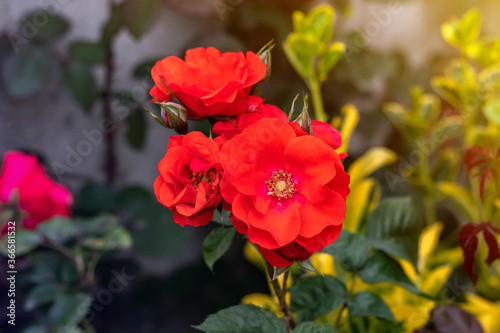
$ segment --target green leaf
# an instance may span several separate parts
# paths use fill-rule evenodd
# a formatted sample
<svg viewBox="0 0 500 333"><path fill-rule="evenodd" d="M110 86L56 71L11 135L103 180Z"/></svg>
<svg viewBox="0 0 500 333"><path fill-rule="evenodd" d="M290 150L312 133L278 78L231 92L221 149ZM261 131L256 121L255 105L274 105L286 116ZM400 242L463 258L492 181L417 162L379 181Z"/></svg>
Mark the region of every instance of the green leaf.
<svg viewBox="0 0 500 333"><path fill-rule="evenodd" d="M207 317L204 322L200 325L192 327L207 333L239 332L237 333L286 333L286 329L285 322L267 310L256 306L247 304L248 305L240 305L229 307Z"/></svg>
<svg viewBox="0 0 500 333"><path fill-rule="evenodd" d="M42 243L42 238L36 233L25 229L16 225L15 240L15 253L16 257L24 255L28 253ZM9 236L5 235L0 241L0 251L3 255L7 256L13 252L12 244L9 243ZM9 244L11 247L9 249Z"/></svg>
<svg viewBox="0 0 500 333"><path fill-rule="evenodd" d="M483 108L482 111L485 117L490 121L498 125L500 125L500 98L496 98L486 103Z"/></svg>
<svg viewBox="0 0 500 333"><path fill-rule="evenodd" d="M24 301L24 308L26 311L30 311L38 307L46 304L52 302L57 294L60 290L60 286L56 284L45 284L36 286L31 289L26 297Z"/></svg>
<svg viewBox="0 0 500 333"><path fill-rule="evenodd" d="M317 319L316 318L336 309L346 301L347 297L347 291L345 286L339 279L329 276L310 276L296 282L290 289L291 295L291 310L297 314L297 320L300 322Z"/></svg>
<svg viewBox="0 0 500 333"><path fill-rule="evenodd" d="M26 28L31 28L36 29L36 37L40 38L46 41L57 38L64 34L68 30L69 24L67 20L58 15L53 15L46 11L38 11L26 16L22 21L22 26Z"/></svg>
<svg viewBox="0 0 500 333"><path fill-rule="evenodd" d="M94 103L98 96L98 93L94 78L88 67L80 63L72 63L61 66L61 84L63 89L79 104L87 111L89 111Z"/></svg>
<svg viewBox="0 0 500 333"><path fill-rule="evenodd" d="M2 76L7 91L13 98L22 98L34 94L39 90L46 79L50 71L49 54L48 46L42 46L31 43L24 47L16 54L7 59L3 65Z"/></svg>
<svg viewBox="0 0 500 333"><path fill-rule="evenodd" d="M123 15L124 17L124 7L125 3L121 3L121 4L113 6L112 12L102 30L102 41L104 45L109 44L116 35L120 29L122 25L124 20Z"/></svg>
<svg viewBox="0 0 500 333"><path fill-rule="evenodd" d="M22 333L51 333L47 330L49 329L43 324L33 324L35 325L30 325L22 330Z"/></svg>
<svg viewBox="0 0 500 333"><path fill-rule="evenodd" d="M384 301L378 296L369 292L361 291L356 294L347 302L347 306L349 310L349 316L374 317L381 318L389 320L395 322L394 317L390 309Z"/></svg>
<svg viewBox="0 0 500 333"><path fill-rule="evenodd" d="M187 230L173 221L172 212L157 202L152 199L147 202L143 202L141 211L136 213L136 223L132 231L133 243L133 248L140 253L153 257L165 257L172 256L180 252L185 246L188 239L188 235ZM156 239L160 239L163 241L152 241Z"/></svg>
<svg viewBox="0 0 500 333"><path fill-rule="evenodd" d="M62 217L57 217L45 222L40 224L36 227L40 234L47 238L51 243L59 244L63 243L75 235L76 228L72 221L66 218Z"/></svg>
<svg viewBox="0 0 500 333"><path fill-rule="evenodd" d="M71 44L69 48L69 52L72 58L77 61L86 63L91 64L95 64L104 63L106 60L106 55L107 53L106 48L103 44L99 43L95 43L82 41L78 41Z"/></svg>
<svg viewBox="0 0 500 333"><path fill-rule="evenodd" d="M327 253L335 257L335 259L339 261L344 269L353 272L362 269L368 259L369 251L368 243L364 235L357 233L351 233L347 230L343 230L336 241L322 250L322 252Z"/></svg>
<svg viewBox="0 0 500 333"><path fill-rule="evenodd" d="M98 250L124 249L131 247L132 243L132 239L130 234L127 230L120 226L113 226L106 231L101 237L90 237L83 239L82 244L87 247Z"/></svg>
<svg viewBox="0 0 500 333"><path fill-rule="evenodd" d="M335 12L334 8L330 5L319 5L310 11L307 16L305 20L306 29L306 33L310 34L316 38L325 46L330 40L332 36L333 32L333 27L335 19Z"/></svg>
<svg viewBox="0 0 500 333"><path fill-rule="evenodd" d="M144 209L143 204L155 200L151 192L151 191L139 186L130 186L122 189L118 194L118 198L119 206L122 207L129 213L131 218L134 219L141 218Z"/></svg>
<svg viewBox="0 0 500 333"><path fill-rule="evenodd" d="M345 45L339 42L335 42L330 45L326 51L321 57L318 64L318 73L320 81L325 81L327 78L329 73L336 64L337 64L345 50Z"/></svg>
<svg viewBox="0 0 500 333"><path fill-rule="evenodd" d="M293 330L293 333L338 333L338 331L334 329L331 325L323 323L309 322L305 322L300 324Z"/></svg>
<svg viewBox="0 0 500 333"><path fill-rule="evenodd" d="M384 254L379 252L372 255L368 260L364 268L360 272L361 279L366 283L373 283L388 282L395 283L413 293L422 295L423 293L411 282L398 262Z"/></svg>
<svg viewBox="0 0 500 333"><path fill-rule="evenodd" d="M90 218L75 218L73 221L76 230L75 233L80 237L87 235L102 234L107 230L114 226L118 224L118 220L116 216L110 215L101 215Z"/></svg>
<svg viewBox="0 0 500 333"><path fill-rule="evenodd" d="M124 15L124 23L134 38L139 39L149 28L152 24L156 16L158 15L161 4L161 0L130 0L125 2Z"/></svg>
<svg viewBox="0 0 500 333"><path fill-rule="evenodd" d="M29 255L28 259L32 266L29 272L27 280L33 283L38 285L55 283L59 283L57 273L62 261L67 259L60 256L55 256L53 253L40 251L37 251Z"/></svg>
<svg viewBox="0 0 500 333"><path fill-rule="evenodd" d="M479 35L480 31L482 18L480 12L476 9L471 9L460 19L456 19L449 22L443 24L441 28L441 32L444 39L450 44L456 46L462 46L466 45L475 41Z"/></svg>
<svg viewBox="0 0 500 333"><path fill-rule="evenodd" d="M146 122L144 116L144 112L140 109L136 109L129 114L127 118L127 127L126 138L131 147L138 150L144 146L144 142L146 135Z"/></svg>
<svg viewBox="0 0 500 333"><path fill-rule="evenodd" d="M116 195L112 188L106 185L94 183L90 183L84 186L79 195L78 208L83 214L94 215L100 212L106 212L111 211L114 207L116 203Z"/></svg>
<svg viewBox="0 0 500 333"><path fill-rule="evenodd" d="M136 78L142 79L142 78L151 76L151 70L158 60L158 57L154 59L148 60L141 63L133 70L133 76Z"/></svg>
<svg viewBox="0 0 500 333"><path fill-rule="evenodd" d="M480 219L477 207L472 193L463 187L454 183L450 181L446 181L444 182L440 182L437 187L439 193L443 195L452 201L457 207L466 217L469 221L476 221Z"/></svg>
<svg viewBox="0 0 500 333"><path fill-rule="evenodd" d="M411 197L403 197L386 199L369 215L366 227L366 236L369 243L373 248L383 251L389 255L407 260L417 267L418 255L418 251L417 246L420 233L423 228L424 222L419 209Z"/></svg>
<svg viewBox="0 0 500 333"><path fill-rule="evenodd" d="M283 45L286 56L296 71L302 78L307 79L313 75L313 60L320 52L320 46L316 40L310 36L296 33L290 33Z"/></svg>
<svg viewBox="0 0 500 333"><path fill-rule="evenodd" d="M235 228L229 227L218 227L213 229L203 242L202 247L203 256L206 264L212 270L215 263L229 248L236 233Z"/></svg>
<svg viewBox="0 0 500 333"><path fill-rule="evenodd" d="M460 106L461 101L461 97L459 89L457 82L450 78L444 77L434 77L431 81L432 87L437 94L442 98L449 103L454 106Z"/></svg>
<svg viewBox="0 0 500 333"><path fill-rule="evenodd" d="M49 311L49 318L50 322L59 326L69 326L76 325L86 315L93 299L83 293L74 293L70 294L61 292L56 295L55 300Z"/></svg>

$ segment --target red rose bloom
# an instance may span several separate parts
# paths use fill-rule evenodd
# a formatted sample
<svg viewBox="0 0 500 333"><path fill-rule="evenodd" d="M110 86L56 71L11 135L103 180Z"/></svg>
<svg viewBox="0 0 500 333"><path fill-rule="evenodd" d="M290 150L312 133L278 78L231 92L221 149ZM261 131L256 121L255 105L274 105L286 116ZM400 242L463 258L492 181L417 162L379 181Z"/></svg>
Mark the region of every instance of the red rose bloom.
<svg viewBox="0 0 500 333"><path fill-rule="evenodd" d="M251 106L249 111L238 114L235 119L220 121L214 124L212 132L217 135L223 135L229 140L257 121L266 118L277 118L287 122L287 115L276 106L265 104L261 104L254 107Z"/></svg>
<svg viewBox="0 0 500 333"><path fill-rule="evenodd" d="M6 153L4 157L3 166L0 175L0 203L10 203L14 191L18 191L19 206L23 217L23 226L27 229L35 229L38 224L55 216L71 216L70 209L72 202L72 195L65 187L55 182L46 175L44 168L35 155L26 154L19 152L12 151Z"/></svg>
<svg viewBox="0 0 500 333"><path fill-rule="evenodd" d="M186 135L171 137L166 155L159 163L158 167L160 174L156 179L154 185L155 194L159 202L173 211L174 221L183 226L189 225L194 226L199 226L207 224L212 220L214 209L222 201L219 188L221 169L218 144L200 132L192 132Z"/></svg>
<svg viewBox="0 0 500 333"><path fill-rule="evenodd" d="M214 47L189 49L186 53L185 61L175 56L171 56L157 62L152 69L151 73L156 85L151 89L150 94L160 102L172 99L166 85L178 99L187 107L188 117L193 119L211 116L233 116L249 110L247 99L252 86L258 82L265 76L266 66L262 61L259 56L252 52L247 52L246 56L241 52L236 53L232 52L222 53Z"/></svg>
<svg viewBox="0 0 500 333"><path fill-rule="evenodd" d="M275 118L268 118L259 120L223 146L220 156L224 174L221 190L223 198L231 205L234 225L238 232L248 235L250 241L258 246L262 254L271 265L283 267L289 265L294 260L306 260L311 254L319 251L336 240L341 231L346 209L345 201L349 191L349 179L335 150L318 138L308 135L299 135L290 124Z"/></svg>

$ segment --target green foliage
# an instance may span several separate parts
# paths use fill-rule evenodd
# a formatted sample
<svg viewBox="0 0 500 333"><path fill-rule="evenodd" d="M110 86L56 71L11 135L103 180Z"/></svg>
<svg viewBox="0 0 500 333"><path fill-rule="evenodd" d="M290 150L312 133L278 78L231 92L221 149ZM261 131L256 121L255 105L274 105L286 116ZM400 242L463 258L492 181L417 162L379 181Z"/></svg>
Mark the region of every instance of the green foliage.
<svg viewBox="0 0 500 333"><path fill-rule="evenodd" d="M24 255L28 253L41 244L43 238L39 234L32 231L17 227L15 237L15 252L16 256L20 256ZM0 241L0 253L6 256L9 254L8 249L8 237L4 236Z"/></svg>
<svg viewBox="0 0 500 333"><path fill-rule="evenodd" d="M147 126L144 115L143 111L139 109L135 109L137 110L132 111L127 118L127 125L126 138L130 146L137 150L141 149L144 145L146 134Z"/></svg>
<svg viewBox="0 0 500 333"><path fill-rule="evenodd" d="M61 84L63 88L84 110L89 111L93 105L98 96L98 90L93 76L88 67L80 63L71 63L61 66Z"/></svg>
<svg viewBox="0 0 500 333"><path fill-rule="evenodd" d="M316 119L323 121L327 121L327 116L324 110L321 94L321 83L327 79L329 73L339 60L345 49L344 43L336 42L330 43L333 33L333 28L335 20L335 11L333 7L329 5L320 5L311 10L307 15L298 11L294 12L293 17L293 23L294 31L288 34L287 38L283 44L283 48L288 59L296 71L306 83L312 95Z"/></svg>
<svg viewBox="0 0 500 333"><path fill-rule="evenodd" d="M192 327L207 333L234 332L247 333L267 333L271 332L276 333L286 333L285 322L278 318L273 314L267 310L253 305L236 305L220 311L207 317L204 322L200 325Z"/></svg>
<svg viewBox="0 0 500 333"><path fill-rule="evenodd" d="M26 16L22 19L23 24L29 27L35 27L36 31L36 35L35 36L43 41L49 41L60 37L68 30L69 24L67 20L62 17L58 15L50 15L44 11L37 11L33 13ZM40 24L43 22L45 24Z"/></svg>
<svg viewBox="0 0 500 333"><path fill-rule="evenodd" d="M134 38L139 39L150 27L155 18L158 14L161 6L162 0L129 0L124 3L123 18L123 22L127 28Z"/></svg>
<svg viewBox="0 0 500 333"><path fill-rule="evenodd" d="M173 221L172 212L158 203L150 191L140 187L128 187L121 190L118 194L118 205L124 208L127 216L128 220L132 221L132 228L133 248L140 253L153 257L163 257L172 256L180 252L186 244L188 238L188 234L185 228L181 227Z"/></svg>
<svg viewBox="0 0 500 333"><path fill-rule="evenodd" d="M76 226L67 218L61 217L57 217L52 219L37 226L38 232L50 242L57 244L62 244L70 238L74 236L76 232Z"/></svg>
<svg viewBox="0 0 500 333"><path fill-rule="evenodd" d="M80 192L78 203L78 209L81 213L89 215L93 215L102 212L109 212L115 207L116 203L116 195L112 189L108 186L103 184L94 183L90 183L84 186Z"/></svg>
<svg viewBox="0 0 500 333"><path fill-rule="evenodd" d="M422 294L422 292L411 282L398 262L395 260L382 253L379 252L371 255L366 264L360 272L360 276L363 281L370 284L384 282L388 282L397 284L415 294Z"/></svg>
<svg viewBox="0 0 500 333"><path fill-rule="evenodd" d="M350 316L375 317L389 320L395 322L394 317L390 309L384 301L378 296L372 293L363 291L355 294L347 303L347 308L348 306Z"/></svg>
<svg viewBox="0 0 500 333"><path fill-rule="evenodd" d="M335 259L339 261L344 269L351 272L356 272L362 269L365 265L369 255L369 250L368 243L365 236L363 234L355 233L351 233L344 229L336 241L322 250L322 252L327 253L335 257Z"/></svg>
<svg viewBox="0 0 500 333"><path fill-rule="evenodd" d="M500 125L500 97L496 97L498 98L493 99L486 104L482 109L483 113L487 120L488 120L498 125Z"/></svg>
<svg viewBox="0 0 500 333"><path fill-rule="evenodd" d="M60 292L55 295L55 300L49 311L49 322L61 329L65 327L75 327L82 318L84 318L91 305L91 297L82 293L72 293Z"/></svg>
<svg viewBox="0 0 500 333"><path fill-rule="evenodd" d="M16 98L24 98L37 92L41 87L49 75L51 65L49 55L49 50L47 46L31 43L21 48L19 52L6 61L4 65L3 78L6 88L10 95Z"/></svg>
<svg viewBox="0 0 500 333"><path fill-rule="evenodd" d="M301 322L313 320L320 316L336 309L342 305L347 300L347 291L343 282L336 278L329 276L309 276L298 281L290 288L291 296L291 310L297 314L297 320Z"/></svg>
<svg viewBox="0 0 500 333"><path fill-rule="evenodd" d="M51 302L53 302L57 294L60 292L61 288L58 284L54 283L47 283L49 284L44 284L36 286L30 291L26 297L24 304L24 309L27 311L31 311L37 307L42 306Z"/></svg>
<svg viewBox="0 0 500 333"><path fill-rule="evenodd" d="M336 330L330 325L323 323L309 322L305 322L300 324L293 330L293 333L338 333L338 331Z"/></svg>
<svg viewBox="0 0 500 333"><path fill-rule="evenodd" d="M368 218L366 229L366 236L369 243L373 248L384 252L389 255L408 260L417 268L418 254L418 250L415 244L418 244L419 235L423 227L423 221L418 208L414 201L409 197L397 198L385 199L371 214Z"/></svg>
<svg viewBox="0 0 500 333"><path fill-rule="evenodd" d="M460 19L456 19L446 23L442 24L442 34L446 41L452 45L457 46L463 46L471 43L475 41L478 37L480 32L481 20L482 18L480 12L476 9L471 9Z"/></svg>
<svg viewBox="0 0 500 333"><path fill-rule="evenodd" d="M83 41L78 41L71 44L69 48L69 52L72 58L77 61L90 64L96 64L105 63L107 51L105 45L99 43L95 43Z"/></svg>
<svg viewBox="0 0 500 333"><path fill-rule="evenodd" d="M124 10L126 1L119 4L114 6L113 6L110 17L109 17L102 30L102 34L101 39L103 44L107 44L111 43L112 39L116 36L122 26L123 22Z"/></svg>
<svg viewBox="0 0 500 333"><path fill-rule="evenodd" d="M226 253L230 246L236 233L235 228L231 227L227 227L221 226L213 229L203 242L202 247L203 256L206 264L213 272L213 267L216 261L225 253Z"/></svg>

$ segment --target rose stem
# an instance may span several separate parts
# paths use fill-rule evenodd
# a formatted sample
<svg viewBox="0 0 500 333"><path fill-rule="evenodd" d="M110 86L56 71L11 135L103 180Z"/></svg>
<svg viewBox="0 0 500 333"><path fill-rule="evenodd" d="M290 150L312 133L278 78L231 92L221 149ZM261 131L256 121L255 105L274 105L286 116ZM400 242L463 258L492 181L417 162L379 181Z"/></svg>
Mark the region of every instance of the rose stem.
<svg viewBox="0 0 500 333"><path fill-rule="evenodd" d="M289 274L289 270L284 273L283 286L284 287L280 287L278 279L273 279L274 271L274 267L266 262L267 266L268 276L274 291L279 300L281 313L283 313L287 328L287 332L291 332L291 330L297 326L297 325L290 308L287 304L286 299L287 285L287 281Z"/></svg>

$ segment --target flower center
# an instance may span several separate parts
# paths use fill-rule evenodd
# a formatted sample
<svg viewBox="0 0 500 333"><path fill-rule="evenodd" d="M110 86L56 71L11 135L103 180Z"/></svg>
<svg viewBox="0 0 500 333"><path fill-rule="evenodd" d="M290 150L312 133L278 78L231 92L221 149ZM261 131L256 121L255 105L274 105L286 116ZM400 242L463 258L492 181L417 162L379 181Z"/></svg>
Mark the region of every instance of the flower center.
<svg viewBox="0 0 500 333"><path fill-rule="evenodd" d="M190 178L192 181L192 185L196 190L201 182L212 183L214 180L213 175L209 174L206 172L192 172L192 174Z"/></svg>
<svg viewBox="0 0 500 333"><path fill-rule="evenodd" d="M277 197L278 201L282 199L291 198L293 193L297 192L294 187L297 182L292 180L292 175L281 170L278 172L273 172L270 179L266 183L268 190L268 194Z"/></svg>

